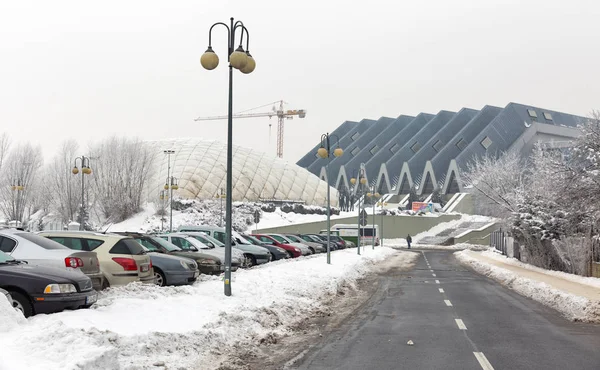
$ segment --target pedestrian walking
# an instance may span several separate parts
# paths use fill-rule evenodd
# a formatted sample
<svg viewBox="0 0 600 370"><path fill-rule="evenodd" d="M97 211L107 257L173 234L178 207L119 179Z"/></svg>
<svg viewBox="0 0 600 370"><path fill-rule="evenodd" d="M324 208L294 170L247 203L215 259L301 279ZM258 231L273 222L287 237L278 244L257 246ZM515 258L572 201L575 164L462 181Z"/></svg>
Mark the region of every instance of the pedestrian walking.
<svg viewBox="0 0 600 370"><path fill-rule="evenodd" d="M408 245L408 249L412 248L411 247L412 239L409 233L406 239Z"/></svg>

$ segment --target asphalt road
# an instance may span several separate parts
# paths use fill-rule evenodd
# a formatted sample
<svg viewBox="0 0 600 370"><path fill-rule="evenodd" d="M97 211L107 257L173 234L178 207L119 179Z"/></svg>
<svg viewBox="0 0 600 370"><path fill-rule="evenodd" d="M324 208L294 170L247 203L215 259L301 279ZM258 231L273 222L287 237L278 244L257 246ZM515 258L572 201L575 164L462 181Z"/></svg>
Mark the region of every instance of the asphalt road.
<svg viewBox="0 0 600 370"><path fill-rule="evenodd" d="M555 311L520 295L466 268L452 257L452 252L424 250L412 271L393 271L381 277L379 287L371 299L352 318L330 333L324 335L322 340L311 347L303 358L294 365L292 369L457 369L463 370L500 369L582 369L600 370L600 325L569 322ZM407 344L410 339L415 343L411 346Z"/></svg>

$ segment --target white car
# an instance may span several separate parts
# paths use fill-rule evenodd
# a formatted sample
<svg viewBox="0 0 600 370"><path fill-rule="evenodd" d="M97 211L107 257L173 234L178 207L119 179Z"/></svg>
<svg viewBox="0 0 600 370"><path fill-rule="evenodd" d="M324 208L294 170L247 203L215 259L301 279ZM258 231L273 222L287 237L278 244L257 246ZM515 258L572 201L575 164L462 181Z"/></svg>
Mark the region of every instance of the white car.
<svg viewBox="0 0 600 370"><path fill-rule="evenodd" d="M29 265L38 265L59 268L74 271L78 271L86 275L91 279L94 289L101 290L104 278L100 268L99 261L96 252L73 250L59 243L39 235L15 229L2 229L0 232L0 250L18 260L26 261Z"/></svg>

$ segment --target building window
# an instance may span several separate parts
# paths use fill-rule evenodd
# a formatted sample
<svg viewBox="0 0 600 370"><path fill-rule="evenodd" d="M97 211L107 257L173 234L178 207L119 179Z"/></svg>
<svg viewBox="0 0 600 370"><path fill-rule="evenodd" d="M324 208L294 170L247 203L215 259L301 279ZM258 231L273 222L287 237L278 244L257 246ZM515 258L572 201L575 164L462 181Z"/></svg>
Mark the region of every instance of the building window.
<svg viewBox="0 0 600 370"><path fill-rule="evenodd" d="M359 147L355 147L355 148L350 151L352 152L350 152L352 156L354 156L360 152L360 148Z"/></svg>
<svg viewBox="0 0 600 370"><path fill-rule="evenodd" d="M483 147L487 150L493 142L492 141L489 137L486 136L480 143Z"/></svg>
<svg viewBox="0 0 600 370"><path fill-rule="evenodd" d="M399 145L400 144L396 143L390 148L390 151L394 154L398 151L399 147Z"/></svg>
<svg viewBox="0 0 600 370"><path fill-rule="evenodd" d="M536 118L538 117L536 111L532 109L528 109L528 113L531 118Z"/></svg>
<svg viewBox="0 0 600 370"><path fill-rule="evenodd" d="M437 140L432 146L435 151L438 152L443 148L443 142L441 140Z"/></svg>
<svg viewBox="0 0 600 370"><path fill-rule="evenodd" d="M420 142L415 142L410 148L415 154L421 147L422 146L418 143Z"/></svg>
<svg viewBox="0 0 600 370"><path fill-rule="evenodd" d="M379 149L378 145L376 145L370 149L370 152L373 156Z"/></svg>
<svg viewBox="0 0 600 370"><path fill-rule="evenodd" d="M468 144L467 143L464 139L461 138L456 144L457 147L462 151L466 148Z"/></svg>
<svg viewBox="0 0 600 370"><path fill-rule="evenodd" d="M351 136L351 140L354 141L361 135L359 134L361 133L357 132Z"/></svg>
<svg viewBox="0 0 600 370"><path fill-rule="evenodd" d="M551 113L545 112L543 114L545 119L549 121L553 121L553 117L552 117Z"/></svg>

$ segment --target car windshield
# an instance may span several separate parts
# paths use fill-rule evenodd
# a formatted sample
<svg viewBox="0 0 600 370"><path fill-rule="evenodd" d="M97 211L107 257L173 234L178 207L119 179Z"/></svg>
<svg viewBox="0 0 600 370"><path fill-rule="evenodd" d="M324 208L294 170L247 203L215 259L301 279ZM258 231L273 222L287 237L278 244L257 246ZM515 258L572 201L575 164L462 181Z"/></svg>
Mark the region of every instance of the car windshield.
<svg viewBox="0 0 600 370"><path fill-rule="evenodd" d="M160 252L161 251L160 248L155 245L152 241L145 238L135 238L135 239L138 243L142 245L146 251L156 252Z"/></svg>
<svg viewBox="0 0 600 370"><path fill-rule="evenodd" d="M265 244L256 238L252 236L248 235L244 235L244 238L249 241L255 245L260 245Z"/></svg>
<svg viewBox="0 0 600 370"><path fill-rule="evenodd" d="M303 241L301 240L295 236L291 235L286 235L286 238L294 242L300 242L300 243Z"/></svg>
<svg viewBox="0 0 600 370"><path fill-rule="evenodd" d="M0 264L14 261L16 260L12 257L4 253L5 252L0 251Z"/></svg>
<svg viewBox="0 0 600 370"><path fill-rule="evenodd" d="M150 237L150 239L163 247L169 252L177 251L181 251L181 249L175 245L159 237L156 237L152 236L154 237Z"/></svg>
<svg viewBox="0 0 600 370"><path fill-rule="evenodd" d="M252 245L248 240L244 239L241 235L234 231L233 230L232 235L233 237L237 243L241 244Z"/></svg>
<svg viewBox="0 0 600 370"><path fill-rule="evenodd" d="M191 235L189 236L201 242L203 244L199 246L201 250L202 249L211 249L215 248L213 244L213 246L209 246L208 244L213 242L202 236L198 235Z"/></svg>
<svg viewBox="0 0 600 370"><path fill-rule="evenodd" d="M290 242L281 236L279 235L268 235L277 241L285 244Z"/></svg>
<svg viewBox="0 0 600 370"><path fill-rule="evenodd" d="M206 239L213 243L215 246L224 247L224 243L208 235L203 235Z"/></svg>
<svg viewBox="0 0 600 370"><path fill-rule="evenodd" d="M65 246L57 242L39 235L31 233L23 232L21 233L15 233L16 236L20 237L29 241L45 249L50 250L70 249Z"/></svg>

